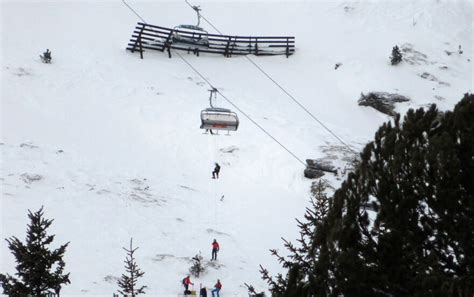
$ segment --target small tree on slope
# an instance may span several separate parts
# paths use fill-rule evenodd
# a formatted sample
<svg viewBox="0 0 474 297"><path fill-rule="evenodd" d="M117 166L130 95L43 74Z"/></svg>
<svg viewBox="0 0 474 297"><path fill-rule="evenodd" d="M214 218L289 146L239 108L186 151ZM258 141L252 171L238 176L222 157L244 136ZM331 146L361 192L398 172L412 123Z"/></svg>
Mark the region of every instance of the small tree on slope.
<svg viewBox="0 0 474 297"><path fill-rule="evenodd" d="M392 50L392 54L390 58L391 60L391 65L396 65L402 61L402 55L398 47L399 46L394 46Z"/></svg>
<svg viewBox="0 0 474 297"><path fill-rule="evenodd" d="M203 266L201 260L202 262L203 258L200 252L199 253L195 255L192 259L193 260L193 264L190 268L189 270L192 275L196 277L199 277L201 273L202 273L205 271L205 267Z"/></svg>
<svg viewBox="0 0 474 297"><path fill-rule="evenodd" d="M29 210L28 216L30 220L27 230L26 244L23 244L18 238L14 237L6 239L8 246L15 258L17 263L15 276L18 276L18 279L7 274L0 274L0 280L4 293L9 296L39 296L52 289L59 297L62 284L70 284L69 273L65 274L63 272L66 263L62 259L69 242L54 250L47 249L54 239L54 235L47 235L47 230L54 221L43 218L43 206L37 212L33 213Z"/></svg>
<svg viewBox="0 0 474 297"><path fill-rule="evenodd" d="M124 296L129 296L134 297L140 294L145 294L144 290L148 286L142 286L138 289L137 283L139 278L140 278L145 274L138 267L135 260L134 255L135 251L139 248L133 248L132 243L132 238L130 241L130 249L122 248L127 252L127 256L125 261L126 274L122 274L121 279L118 280L118 286L122 289L117 291Z"/></svg>

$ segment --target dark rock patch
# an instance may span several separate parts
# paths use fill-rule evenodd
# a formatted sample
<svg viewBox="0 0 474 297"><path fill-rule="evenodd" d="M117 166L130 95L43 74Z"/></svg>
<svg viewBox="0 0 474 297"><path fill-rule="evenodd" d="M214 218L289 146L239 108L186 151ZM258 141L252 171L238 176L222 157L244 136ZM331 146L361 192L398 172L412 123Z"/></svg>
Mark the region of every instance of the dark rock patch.
<svg viewBox="0 0 474 297"><path fill-rule="evenodd" d="M24 181L25 183L30 184L34 182L39 181L43 178L41 175L37 174L24 173L20 175L20 179Z"/></svg>
<svg viewBox="0 0 474 297"><path fill-rule="evenodd" d="M313 179L322 177L324 174L324 172L315 168L309 167L307 167L304 171L304 175L306 178Z"/></svg>
<svg viewBox="0 0 474 297"><path fill-rule="evenodd" d="M395 103L405 102L409 102L410 100L409 98L398 94L394 94L383 92L369 92L366 96L361 92L361 97L358 101L358 105L363 106L368 106L373 108L381 112L390 116L396 116L395 107Z"/></svg>

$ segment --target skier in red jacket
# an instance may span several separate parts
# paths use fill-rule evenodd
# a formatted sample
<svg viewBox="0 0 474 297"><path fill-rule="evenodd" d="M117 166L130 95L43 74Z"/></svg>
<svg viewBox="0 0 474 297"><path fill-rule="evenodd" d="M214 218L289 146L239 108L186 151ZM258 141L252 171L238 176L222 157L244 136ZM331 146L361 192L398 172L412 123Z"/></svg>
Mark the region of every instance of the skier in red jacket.
<svg viewBox="0 0 474 297"><path fill-rule="evenodd" d="M213 260L217 260L217 252L219 251L220 247L217 241L216 240L215 238L212 243L212 254L211 261Z"/></svg>
<svg viewBox="0 0 474 297"><path fill-rule="evenodd" d="M189 291L189 285L195 285L191 282L190 277L190 275L187 275L183 280L182 282L185 289L184 294L184 295L188 295L191 294L191 291Z"/></svg>
<svg viewBox="0 0 474 297"><path fill-rule="evenodd" d="M222 285L219 279L218 279L216 284L215 284L214 288L211 292L213 297L215 297L214 293L217 293L217 297L219 297L219 293L222 287Z"/></svg>

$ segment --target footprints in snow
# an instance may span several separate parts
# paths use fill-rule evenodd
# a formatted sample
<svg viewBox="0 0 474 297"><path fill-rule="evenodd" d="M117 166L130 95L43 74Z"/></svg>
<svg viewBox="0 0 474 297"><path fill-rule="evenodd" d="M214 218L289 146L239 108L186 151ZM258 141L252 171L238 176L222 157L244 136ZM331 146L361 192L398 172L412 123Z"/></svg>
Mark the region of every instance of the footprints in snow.
<svg viewBox="0 0 474 297"><path fill-rule="evenodd" d="M64 159L58 157L59 154L63 155L64 151L61 149L47 152L31 142L25 142L18 145L7 145L1 142L0 147L4 156L11 155L20 160L24 168L18 173L9 173L0 177L0 181L4 189L11 189L7 192L3 192L3 195L10 196L15 196L14 190L21 188L25 188L30 189L36 185L41 184L44 186L54 186L54 189L63 191L77 188L76 184L81 184L80 177L74 176L65 181L65 184L48 185L46 177L45 177L50 171L54 179L57 169L49 168L51 162L44 162L49 157L60 163L56 166L63 168L68 168ZM82 183L86 187L80 186L79 191L83 190L88 192L95 191L96 196L101 196L113 194L121 198L141 203L145 205L161 205L167 201L166 199L153 193L147 179L132 178L125 182L121 181L114 182L112 186L108 185L97 186L95 182L86 182ZM39 164L49 166L38 172L32 172L28 170L32 168L37 169ZM86 174L82 178L91 179L90 175ZM58 176L64 176L64 174L58 173ZM66 175L71 176L70 171Z"/></svg>
<svg viewBox="0 0 474 297"><path fill-rule="evenodd" d="M32 74L29 69L26 69L22 67L14 67L16 68L5 67L5 69L10 70L13 75L20 77L27 76L31 76Z"/></svg>

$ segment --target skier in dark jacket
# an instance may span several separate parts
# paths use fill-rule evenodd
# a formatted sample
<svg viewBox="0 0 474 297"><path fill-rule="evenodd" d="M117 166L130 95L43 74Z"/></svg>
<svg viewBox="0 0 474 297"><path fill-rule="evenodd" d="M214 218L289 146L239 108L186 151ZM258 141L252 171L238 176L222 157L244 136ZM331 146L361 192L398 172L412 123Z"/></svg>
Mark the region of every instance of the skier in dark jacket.
<svg viewBox="0 0 474 297"><path fill-rule="evenodd" d="M219 176L220 168L221 168L219 164L217 163L215 163L215 167L213 172L212 173L212 178L215 179L217 178L218 180Z"/></svg>
<svg viewBox="0 0 474 297"><path fill-rule="evenodd" d="M200 290L200 295L198 296L203 297L207 297L207 291L206 287L202 287Z"/></svg>
<svg viewBox="0 0 474 297"><path fill-rule="evenodd" d="M52 58L51 55L51 53L48 48L46 51L47 52L44 52L42 56L40 56L42 59L44 63L50 63Z"/></svg>

